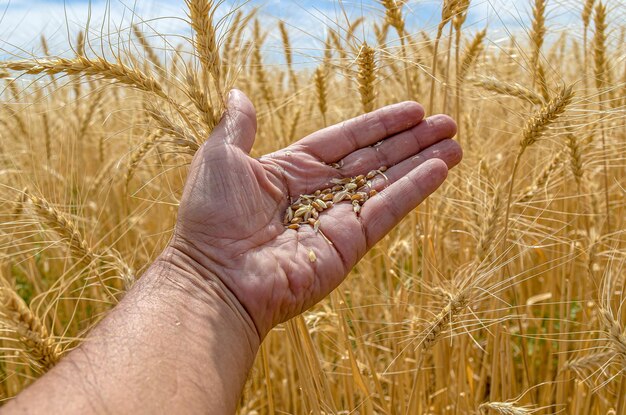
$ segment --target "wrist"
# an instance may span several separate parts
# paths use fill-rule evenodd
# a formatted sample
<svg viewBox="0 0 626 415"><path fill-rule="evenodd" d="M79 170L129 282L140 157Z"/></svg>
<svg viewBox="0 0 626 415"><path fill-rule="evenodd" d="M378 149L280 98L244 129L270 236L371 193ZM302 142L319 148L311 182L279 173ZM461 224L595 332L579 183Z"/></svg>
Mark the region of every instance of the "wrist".
<svg viewBox="0 0 626 415"><path fill-rule="evenodd" d="M262 340L259 335L253 320L243 305L218 276L219 270L209 269L176 244L169 244L157 259L153 265L159 272L148 273L153 282L167 287L171 290L171 294L178 298L181 305L187 306L192 302L204 309L213 316L217 316L238 332L238 336L247 343L254 358Z"/></svg>

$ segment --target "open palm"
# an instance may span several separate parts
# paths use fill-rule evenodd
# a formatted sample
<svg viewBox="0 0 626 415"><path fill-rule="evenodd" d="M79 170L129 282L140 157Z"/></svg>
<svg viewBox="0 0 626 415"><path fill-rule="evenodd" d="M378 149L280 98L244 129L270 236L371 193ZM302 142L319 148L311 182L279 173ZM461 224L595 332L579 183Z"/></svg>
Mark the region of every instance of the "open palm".
<svg viewBox="0 0 626 415"><path fill-rule="evenodd" d="M350 270L367 251L445 180L448 170L461 160L461 148L450 138L455 134L456 124L448 117L439 115L423 120L424 112L419 104L412 102L396 104L317 132L277 152L256 159L248 156L256 135L256 116L253 106L244 94L235 90L229 96L228 111L207 142L198 152L193 160L180 207L174 242L213 276L217 277L233 294L250 315L262 337L275 325L299 314L319 301L341 283ZM380 193L366 201L359 214L355 214L349 202L340 203L321 213L319 232L306 225L296 230L284 228L283 217L286 209L298 196L331 186L331 179L353 177L382 167L388 167L388 171L372 180L372 187Z"/></svg>

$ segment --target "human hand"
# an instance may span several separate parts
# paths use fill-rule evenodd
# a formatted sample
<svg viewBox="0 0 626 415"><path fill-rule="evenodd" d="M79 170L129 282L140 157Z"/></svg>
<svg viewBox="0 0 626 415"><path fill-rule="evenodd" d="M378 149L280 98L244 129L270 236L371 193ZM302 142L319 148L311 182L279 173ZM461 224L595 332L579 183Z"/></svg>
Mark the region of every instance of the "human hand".
<svg viewBox="0 0 626 415"><path fill-rule="evenodd" d="M438 115L423 120L424 110L419 104L412 102L400 103L316 132L286 148L256 159L249 156L256 135L256 115L252 104L242 92L234 90L229 96L226 115L194 157L180 205L175 234L170 246L195 262L194 268L200 270L204 279L218 279L244 308L255 325L261 341L272 327L301 313L322 299L338 286L361 257L383 237L405 216L443 183L449 169L460 162L463 153L457 143L450 139L456 133L456 124L448 116ZM284 228L283 219L287 207L301 195L332 186L331 179L357 176L382 167L388 167L384 177L379 175L372 182L372 187L379 192L364 203L357 216L349 202L340 203L319 214L319 232L306 225L296 230Z"/></svg>

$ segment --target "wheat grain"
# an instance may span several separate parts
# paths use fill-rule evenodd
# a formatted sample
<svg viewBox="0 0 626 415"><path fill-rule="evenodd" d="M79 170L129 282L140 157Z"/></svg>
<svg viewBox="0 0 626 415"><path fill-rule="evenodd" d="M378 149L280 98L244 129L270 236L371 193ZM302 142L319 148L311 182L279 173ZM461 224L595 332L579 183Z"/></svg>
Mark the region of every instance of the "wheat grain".
<svg viewBox="0 0 626 415"><path fill-rule="evenodd" d="M308 224L312 226L316 232L319 226L319 214L344 201L350 202L353 206L353 211L358 214L362 205L370 198L375 196L377 192L371 188L371 180L380 175L384 176L387 167L383 166L378 169L371 171L366 174L353 177L348 177L340 179L330 179L332 186L317 190L311 194L307 194L299 195L293 204L287 207L283 219L283 224L289 229L299 229L300 226Z"/></svg>

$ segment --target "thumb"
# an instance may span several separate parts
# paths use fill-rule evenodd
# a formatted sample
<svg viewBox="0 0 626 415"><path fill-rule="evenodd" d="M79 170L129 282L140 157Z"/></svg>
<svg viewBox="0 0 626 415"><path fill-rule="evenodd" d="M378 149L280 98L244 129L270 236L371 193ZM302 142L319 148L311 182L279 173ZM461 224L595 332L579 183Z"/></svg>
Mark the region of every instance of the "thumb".
<svg viewBox="0 0 626 415"><path fill-rule="evenodd" d="M235 145L245 152L249 153L254 143L257 125L256 112L252 103L246 95L239 90L234 89L228 94L227 103L227 107L223 117L219 123L214 129L211 135L211 141L216 142L223 142L227 144Z"/></svg>

